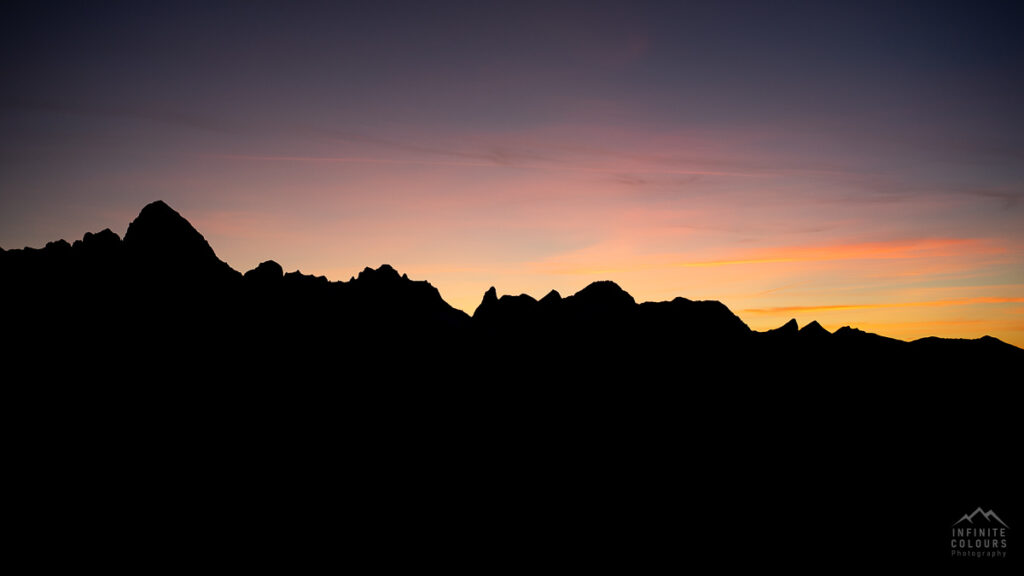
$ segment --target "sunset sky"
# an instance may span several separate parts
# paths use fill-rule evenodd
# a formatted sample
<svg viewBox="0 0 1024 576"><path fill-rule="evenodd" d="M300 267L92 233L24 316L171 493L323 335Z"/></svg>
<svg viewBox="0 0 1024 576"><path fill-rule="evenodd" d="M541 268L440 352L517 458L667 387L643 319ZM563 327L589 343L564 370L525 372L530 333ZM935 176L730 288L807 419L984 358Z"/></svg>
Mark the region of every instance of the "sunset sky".
<svg viewBox="0 0 1024 576"><path fill-rule="evenodd" d="M595 280L612 279L640 300L720 299L755 330L817 320L832 331L846 324L906 340L929 335L972 338L988 334L1024 347L1024 2L951 2L528 2L354 2L139 2L6 2L0 10L0 247L18 249L109 227L121 236L144 204L162 198L199 228L221 258L242 272L270 258L291 269L345 281L363 268L388 263L415 279L429 280L451 304L472 314L488 286L503 294L573 293Z"/></svg>

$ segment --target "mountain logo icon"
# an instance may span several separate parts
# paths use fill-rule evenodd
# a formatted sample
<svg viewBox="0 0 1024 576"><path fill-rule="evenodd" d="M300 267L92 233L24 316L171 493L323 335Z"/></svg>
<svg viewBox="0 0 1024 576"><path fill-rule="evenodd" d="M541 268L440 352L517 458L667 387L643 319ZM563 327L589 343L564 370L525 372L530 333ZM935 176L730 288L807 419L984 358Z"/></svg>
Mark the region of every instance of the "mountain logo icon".
<svg viewBox="0 0 1024 576"><path fill-rule="evenodd" d="M974 524L974 518L980 513L987 521L991 523L993 519L1003 526L1007 528L1009 527L996 515L994 511L990 510L986 512L979 507L974 511L961 517L957 522L953 524L954 527L965 521L971 524Z"/></svg>

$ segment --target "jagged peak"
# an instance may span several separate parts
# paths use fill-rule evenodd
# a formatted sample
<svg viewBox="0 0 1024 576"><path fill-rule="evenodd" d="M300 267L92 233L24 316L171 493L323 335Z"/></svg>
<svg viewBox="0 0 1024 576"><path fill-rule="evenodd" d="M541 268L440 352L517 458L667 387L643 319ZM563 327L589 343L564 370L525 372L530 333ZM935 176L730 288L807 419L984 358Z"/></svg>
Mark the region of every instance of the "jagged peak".
<svg viewBox="0 0 1024 576"><path fill-rule="evenodd" d="M93 253L115 250L121 245L121 238L115 233L108 228L96 233L86 232L81 240L77 240L73 243L72 248L77 251Z"/></svg>
<svg viewBox="0 0 1024 576"><path fill-rule="evenodd" d="M96 233L86 232L83 238L83 242L87 243L92 241L107 242L120 241L121 239L118 235L109 228L106 228Z"/></svg>
<svg viewBox="0 0 1024 576"><path fill-rule="evenodd" d="M800 333L799 325L794 317L782 325L776 328L766 331L771 334L791 336Z"/></svg>
<svg viewBox="0 0 1024 576"><path fill-rule="evenodd" d="M408 276L400 275L390 264L382 264L375 270L369 267L364 268L358 275L357 280L387 280L396 281L404 279L408 280Z"/></svg>
<svg viewBox="0 0 1024 576"><path fill-rule="evenodd" d="M203 236L180 214L165 203L159 200L145 206L129 225L123 241L130 247L141 248L182 249L201 250L213 256L213 251Z"/></svg>
<svg viewBox="0 0 1024 576"><path fill-rule="evenodd" d="M806 336L820 337L821 336L831 336L831 332L824 328L817 321L813 321L800 329L800 334Z"/></svg>
<svg viewBox="0 0 1024 576"><path fill-rule="evenodd" d="M53 252L55 251L59 251L63 252L68 250L72 247L66 240L62 239L58 240L49 242L45 245L44 250Z"/></svg>
<svg viewBox="0 0 1024 576"><path fill-rule="evenodd" d="M123 243L130 257L134 261L153 278L162 278L193 279L218 277L224 279L241 279L242 275L218 258L213 249L200 232L193 227L191 223L163 201L158 200L145 206L136 218L129 224Z"/></svg>
<svg viewBox="0 0 1024 576"><path fill-rule="evenodd" d="M546 305L556 303L561 301L562 297L560 293L556 290L552 289L552 290L542 298L539 302Z"/></svg>
<svg viewBox="0 0 1024 576"><path fill-rule="evenodd" d="M298 282L324 284L329 284L328 279L322 275L318 276L313 274L305 274L300 271L302 270L296 270L292 272L288 272L283 275L283 278L292 282Z"/></svg>
<svg viewBox="0 0 1024 576"><path fill-rule="evenodd" d="M497 294L496 288L492 285L485 293L481 301L481 302L473 313L473 318L480 318L485 316L497 305L499 300Z"/></svg>

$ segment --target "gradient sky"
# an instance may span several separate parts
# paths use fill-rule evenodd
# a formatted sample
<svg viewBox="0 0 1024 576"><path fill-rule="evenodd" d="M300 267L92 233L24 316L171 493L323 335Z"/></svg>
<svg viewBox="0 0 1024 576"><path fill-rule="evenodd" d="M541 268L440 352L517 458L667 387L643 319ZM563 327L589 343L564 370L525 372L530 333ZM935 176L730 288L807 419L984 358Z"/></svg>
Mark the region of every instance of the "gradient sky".
<svg viewBox="0 0 1024 576"><path fill-rule="evenodd" d="M364 267L388 263L415 279L429 279L453 305L471 313L491 284L502 294L574 293L596 279L613 279L639 300L720 299L755 330L818 319L829 330L848 325L905 339L931 335L975 338L987 333L1024 347L1024 4L1017 2L485 2L469 2L6 2L0 10L0 247L36 246L108 227L121 235L144 204L162 198L192 222L226 262L242 272L269 258L289 269L345 281Z"/></svg>

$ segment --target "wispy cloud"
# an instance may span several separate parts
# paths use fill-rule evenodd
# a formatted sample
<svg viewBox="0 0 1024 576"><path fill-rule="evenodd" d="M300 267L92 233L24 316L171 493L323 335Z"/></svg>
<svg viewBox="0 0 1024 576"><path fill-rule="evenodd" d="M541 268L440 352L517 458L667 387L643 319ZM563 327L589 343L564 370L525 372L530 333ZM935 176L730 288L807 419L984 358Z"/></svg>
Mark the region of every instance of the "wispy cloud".
<svg viewBox="0 0 1024 576"><path fill-rule="evenodd" d="M967 238L924 238L919 239L878 242L871 242L818 246L805 246L783 247L765 251L757 255L743 258L689 262L680 262L675 265L682 267L711 267L752 264L852 260L885 260L948 256L968 252L974 254L989 254L1003 252L1002 248L987 240Z"/></svg>
<svg viewBox="0 0 1024 576"><path fill-rule="evenodd" d="M491 167L495 164L482 162L429 160L340 156L315 156L281 155L233 154L214 154L207 157L232 160L282 162L287 162L317 164L371 164L404 165L451 166L472 167Z"/></svg>
<svg viewBox="0 0 1024 576"><path fill-rule="evenodd" d="M1017 207L1022 197L1024 197L1024 192L1018 190L1014 190L1002 188L990 188L986 189L973 189L965 190L964 193L974 197L996 201L1000 203L1005 210L1009 210Z"/></svg>
<svg viewBox="0 0 1024 576"><path fill-rule="evenodd" d="M432 156L458 158L489 163L501 166L520 165L529 162L544 162L552 160L549 156L527 148L493 144L468 150L454 146L425 145L409 140L400 140L380 137L361 133L329 130L317 130L333 140L348 144L369 145L380 150L422 154Z"/></svg>
<svg viewBox="0 0 1024 576"><path fill-rule="evenodd" d="M706 260L681 260L677 254L659 254L642 256L624 255L616 267L579 260L594 251L555 258L542 264L548 272L563 274L584 274L624 272L648 269L701 268L839 261L870 260L938 259L966 255L977 256L1002 253L1006 250L998 243L985 239L961 238L923 238L919 239L822 245L788 246L741 252L732 257ZM591 255L607 262L607 251Z"/></svg>
<svg viewBox="0 0 1024 576"><path fill-rule="evenodd" d="M925 301L887 303L853 304L816 305L806 306L788 306L764 308L749 308L741 311L745 313L756 314L768 314L772 315L781 314L813 312L827 312L872 309L939 307L985 304L1007 304L1024 303L1024 298L1012 297L967 297L963 298Z"/></svg>
<svg viewBox="0 0 1024 576"><path fill-rule="evenodd" d="M662 175L750 177L757 176L750 174L704 170L640 168L626 171L614 168L606 168L566 163L530 163L503 161L490 157L484 156L479 160L451 160L389 157L349 156L338 156L235 154L213 154L206 157L235 160L311 163L318 164L374 164L470 167L520 168L525 169L610 175L618 181L636 184L644 182L635 174ZM467 159L477 156L466 155Z"/></svg>

